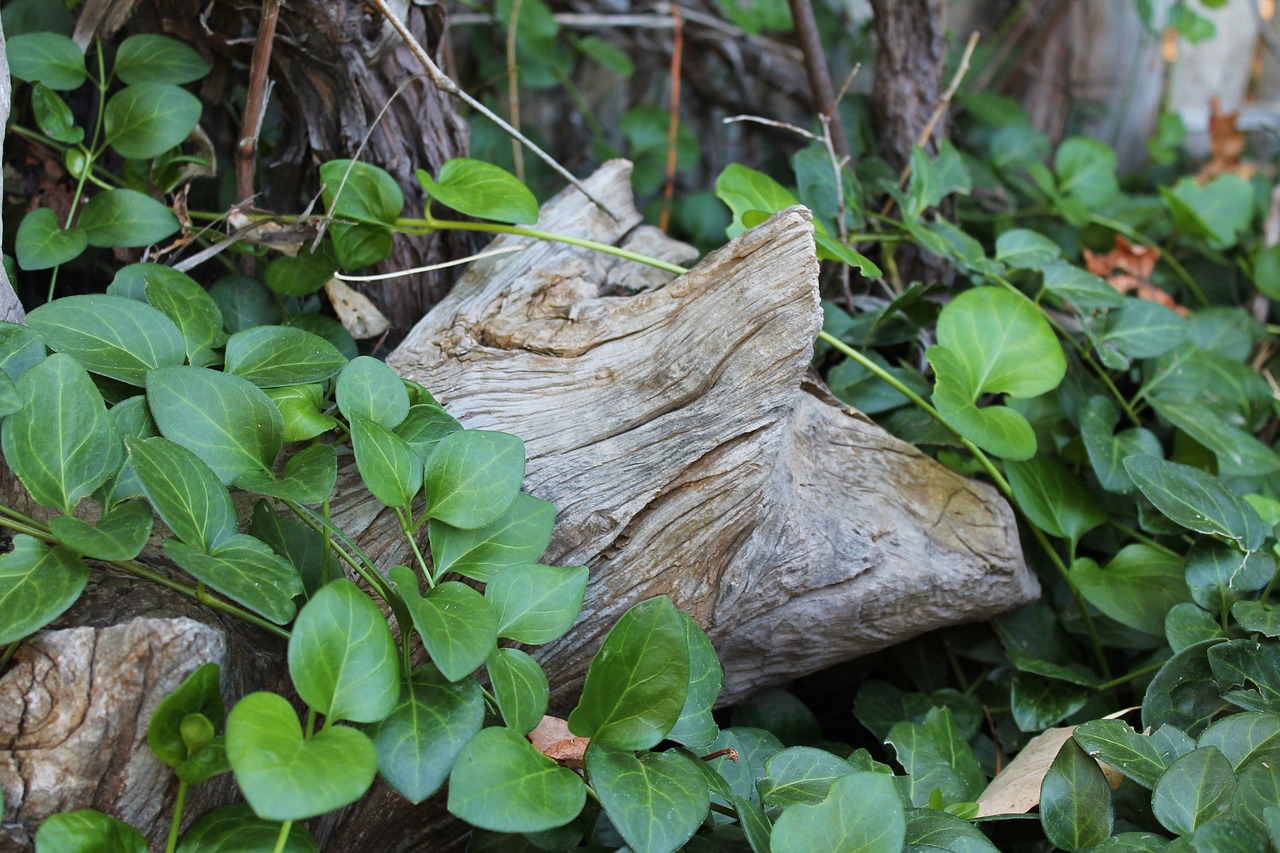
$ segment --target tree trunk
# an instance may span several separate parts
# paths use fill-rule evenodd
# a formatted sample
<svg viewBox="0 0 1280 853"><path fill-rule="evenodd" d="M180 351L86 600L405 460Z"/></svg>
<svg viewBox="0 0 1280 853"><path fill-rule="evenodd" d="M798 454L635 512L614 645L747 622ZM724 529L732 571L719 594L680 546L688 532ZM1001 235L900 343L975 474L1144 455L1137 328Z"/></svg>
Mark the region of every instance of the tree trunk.
<svg viewBox="0 0 1280 853"><path fill-rule="evenodd" d="M871 0L877 40L872 101L879 137L880 154L898 170L903 168L941 98L946 57L945 5L943 0ZM931 139L943 139L947 133L945 114L932 132Z"/></svg>

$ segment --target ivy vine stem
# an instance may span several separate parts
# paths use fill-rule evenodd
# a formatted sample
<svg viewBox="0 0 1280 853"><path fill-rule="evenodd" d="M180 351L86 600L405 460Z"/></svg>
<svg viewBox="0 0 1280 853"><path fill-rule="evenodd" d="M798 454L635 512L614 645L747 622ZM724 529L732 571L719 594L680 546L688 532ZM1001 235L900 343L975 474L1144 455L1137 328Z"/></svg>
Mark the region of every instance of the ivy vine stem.
<svg viewBox="0 0 1280 853"><path fill-rule="evenodd" d="M165 853L174 853L178 841L188 786L186 782L180 778L175 798L171 822L165 848Z"/></svg>
<svg viewBox="0 0 1280 853"><path fill-rule="evenodd" d="M273 849L273 853L283 853L291 830L292 823L291 819L281 822L280 830Z"/></svg>

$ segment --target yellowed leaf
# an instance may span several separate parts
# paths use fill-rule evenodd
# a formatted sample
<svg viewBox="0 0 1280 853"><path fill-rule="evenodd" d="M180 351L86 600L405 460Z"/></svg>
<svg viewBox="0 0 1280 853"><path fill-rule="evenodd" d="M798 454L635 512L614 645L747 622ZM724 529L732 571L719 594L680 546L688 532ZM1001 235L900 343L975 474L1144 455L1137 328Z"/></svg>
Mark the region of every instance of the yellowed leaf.
<svg viewBox="0 0 1280 853"><path fill-rule="evenodd" d="M991 782L978 799L978 817L1012 814L1025 814L1038 806L1041 786L1047 771L1063 745L1070 738L1075 726L1050 729L1030 740L1024 748Z"/></svg>

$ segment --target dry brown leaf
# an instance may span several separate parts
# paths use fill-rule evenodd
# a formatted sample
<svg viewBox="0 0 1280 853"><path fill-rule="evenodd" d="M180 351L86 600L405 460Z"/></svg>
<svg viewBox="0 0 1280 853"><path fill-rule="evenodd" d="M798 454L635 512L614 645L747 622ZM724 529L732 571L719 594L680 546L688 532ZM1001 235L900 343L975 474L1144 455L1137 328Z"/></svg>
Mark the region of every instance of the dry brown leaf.
<svg viewBox="0 0 1280 853"><path fill-rule="evenodd" d="M1051 764L1065 742L1072 736L1075 726L1050 729L1030 740L1020 753L994 778L978 799L978 817L1013 814L1025 814L1038 806L1042 782Z"/></svg>
<svg viewBox="0 0 1280 853"><path fill-rule="evenodd" d="M1108 253L1095 253L1087 249L1082 249L1088 271L1103 278L1119 292L1125 294L1132 293L1140 298L1156 302L1172 309L1184 317L1188 314L1187 309L1175 301L1169 294L1153 284L1150 279L1160 255L1160 249L1132 243L1119 233L1114 238L1114 248Z"/></svg>
<svg viewBox="0 0 1280 853"><path fill-rule="evenodd" d="M390 326L390 322L377 308L369 298L353 289L337 278L332 278L325 284L325 290L341 323L356 340L376 337L384 333Z"/></svg>
<svg viewBox="0 0 1280 853"><path fill-rule="evenodd" d="M1195 180L1202 185L1223 174L1233 174L1245 180L1251 179L1257 170L1254 164L1242 159L1246 143L1245 133L1237 127L1239 112L1223 113L1217 95L1210 99L1210 111L1209 128L1211 159L1196 173Z"/></svg>
<svg viewBox="0 0 1280 853"><path fill-rule="evenodd" d="M575 736L569 731L566 720L547 715L543 717L539 724L528 734L528 738L538 751L561 765L580 772L584 765L584 754L591 739Z"/></svg>

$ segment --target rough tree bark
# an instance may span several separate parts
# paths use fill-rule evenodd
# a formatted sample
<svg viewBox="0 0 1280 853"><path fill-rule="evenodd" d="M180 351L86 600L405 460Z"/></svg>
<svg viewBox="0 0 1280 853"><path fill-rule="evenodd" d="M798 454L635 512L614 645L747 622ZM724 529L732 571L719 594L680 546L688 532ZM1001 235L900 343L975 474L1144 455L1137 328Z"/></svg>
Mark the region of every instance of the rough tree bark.
<svg viewBox="0 0 1280 853"><path fill-rule="evenodd" d="M540 243L476 264L442 303L416 327L390 361L404 375L426 383L467 427L505 429L523 437L529 452L526 490L556 503L560 514L547 561L590 566L592 574L581 619L564 639L539 650L560 712L572 705L589 659L620 614L635 602L664 593L696 618L717 646L726 670L722 703L944 625L989 617L1035 597L1039 586L1022 561L1013 515L993 489L950 472L833 399L809 371L813 340L821 325L812 230L807 211L793 207L739 237L678 279L631 262L560 244ZM229 699L283 676L278 642L259 649L216 620L153 603L142 607L150 622L130 622L144 603L108 588L78 605L82 620L100 627L48 632L19 650L15 665L0 681L0 782L19 821L10 831L29 833L48 808L103 807L160 835L157 796L171 778L146 752L145 719L162 692L201 662L218 656L218 636L224 637ZM467 831L445 813L442 796L412 808L380 784L358 805L312 823L323 849L339 850L446 850L460 844ZM688 260L689 249L640 224L629 189L630 164L614 160L586 182L590 191L623 217L617 222L568 191L544 207L539 228L616 244L676 262ZM368 495L349 463L341 470L332 516L384 568L408 556L393 517ZM230 792L211 786L190 809L193 817ZM59 787L59 777L105 783ZM141 657L136 645L144 635L153 639Z"/></svg>
<svg viewBox="0 0 1280 853"><path fill-rule="evenodd" d="M871 0L877 44L872 97L881 155L898 170L905 166L912 148L918 141L941 97L946 56L945 3L941 0ZM945 115L935 128L932 139L940 139L946 136Z"/></svg>

